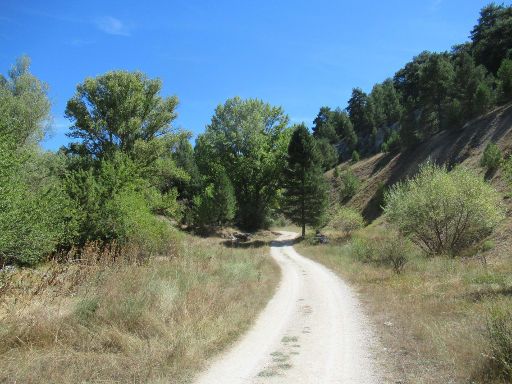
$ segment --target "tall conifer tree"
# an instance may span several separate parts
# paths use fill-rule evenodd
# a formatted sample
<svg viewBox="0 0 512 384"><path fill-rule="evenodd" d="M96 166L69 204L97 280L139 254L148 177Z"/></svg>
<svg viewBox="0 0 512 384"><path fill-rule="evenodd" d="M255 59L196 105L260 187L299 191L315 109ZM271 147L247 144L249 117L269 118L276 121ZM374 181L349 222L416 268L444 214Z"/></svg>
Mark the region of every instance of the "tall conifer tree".
<svg viewBox="0 0 512 384"><path fill-rule="evenodd" d="M305 125L302 124L295 127L288 149L287 165L284 175L284 186L285 188L283 206L283 210L286 216L295 223L302 227L302 237L304 237L306 225L319 225L323 219L327 203L327 186L322 171L318 152L316 146L315 141Z"/></svg>

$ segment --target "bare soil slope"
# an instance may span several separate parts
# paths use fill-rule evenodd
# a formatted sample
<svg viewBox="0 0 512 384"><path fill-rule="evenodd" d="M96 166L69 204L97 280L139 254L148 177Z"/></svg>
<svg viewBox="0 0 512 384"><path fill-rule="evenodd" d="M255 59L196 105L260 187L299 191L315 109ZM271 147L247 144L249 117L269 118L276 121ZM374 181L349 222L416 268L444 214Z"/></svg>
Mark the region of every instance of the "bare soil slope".
<svg viewBox="0 0 512 384"><path fill-rule="evenodd" d="M380 153L350 166L352 170L363 183L357 193L347 204L360 210L368 221L372 221L380 215L380 207L382 203L382 189L408 177L416 172L419 165L429 159L437 163L452 166L456 164L462 164L483 172L479 166L480 156L489 142L495 142L505 154L510 154L512 150L512 104L508 104L469 122L461 130L446 130L437 134L414 149L396 155ZM485 176L500 190L504 190L504 186L498 174L489 174ZM332 175L332 171L328 171L327 175ZM341 165L347 167L348 163Z"/></svg>

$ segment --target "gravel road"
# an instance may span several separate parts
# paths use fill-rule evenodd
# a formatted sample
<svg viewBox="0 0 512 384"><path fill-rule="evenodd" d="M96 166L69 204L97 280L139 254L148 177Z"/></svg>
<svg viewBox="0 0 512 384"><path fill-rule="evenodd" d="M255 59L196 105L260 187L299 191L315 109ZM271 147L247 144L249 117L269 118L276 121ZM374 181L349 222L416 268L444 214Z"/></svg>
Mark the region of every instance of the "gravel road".
<svg viewBox="0 0 512 384"><path fill-rule="evenodd" d="M361 310L356 296L349 286L327 268L297 253L291 245L291 241L297 234L289 232L281 232L280 236L272 245L271 254L281 268L282 278L278 289L251 329L229 350L212 361L207 369L196 380L196 384L253 384L278 383L282 384L343 383L349 384L368 383L379 383L372 351L373 337L367 320Z"/></svg>

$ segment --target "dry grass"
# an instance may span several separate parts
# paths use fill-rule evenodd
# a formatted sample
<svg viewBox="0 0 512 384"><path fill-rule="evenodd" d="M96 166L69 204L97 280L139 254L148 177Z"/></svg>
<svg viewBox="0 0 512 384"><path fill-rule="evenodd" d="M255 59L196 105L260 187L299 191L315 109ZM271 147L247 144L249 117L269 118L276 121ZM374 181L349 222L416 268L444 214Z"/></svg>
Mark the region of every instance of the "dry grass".
<svg viewBox="0 0 512 384"><path fill-rule="evenodd" d="M179 244L172 255L143 260L127 258L100 262L105 258L88 258L89 262L69 263L49 263L39 268L0 275L0 345L0 382L13 383L141 382L160 383L186 383L201 368L207 358L222 349L246 330L272 293L279 277L278 267L271 261L266 246L240 249L223 247L218 239L203 239L182 235L175 241Z"/></svg>
<svg viewBox="0 0 512 384"><path fill-rule="evenodd" d="M402 274L396 275L390 267L357 261L351 253L349 240L345 239L326 245L313 246L304 241L296 246L298 251L326 265L339 273L356 287L375 324L384 349L382 354L387 370L386 382L416 383L482 383L501 382L491 378L492 374L489 370L489 348L486 327L490 308L510 308L512 304L512 261L509 253L494 257L488 256L486 266L482 257L475 256L462 259L452 259L440 257L432 259L416 256L410 260ZM385 239L386 228L376 224L362 231L359 235L375 239ZM494 251L487 251L490 256Z"/></svg>

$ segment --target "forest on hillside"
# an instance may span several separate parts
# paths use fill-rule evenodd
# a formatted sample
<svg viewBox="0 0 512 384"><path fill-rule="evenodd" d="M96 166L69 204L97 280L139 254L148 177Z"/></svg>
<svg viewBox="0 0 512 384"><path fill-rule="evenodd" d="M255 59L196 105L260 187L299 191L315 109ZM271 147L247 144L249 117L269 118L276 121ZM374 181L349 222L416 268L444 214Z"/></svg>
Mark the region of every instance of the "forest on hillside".
<svg viewBox="0 0 512 384"><path fill-rule="evenodd" d="M346 109L322 107L310 132L304 124L291 126L284 110L257 99L231 98L218 106L205 130L191 146L191 133L173 128L179 98L160 96L162 83L139 72L115 71L83 81L67 104L66 116L70 121L69 137L75 141L55 153L43 151L39 145L50 122L48 85L30 73L30 59L22 57L0 81L0 264L34 265L50 256L58 257L72 249L82 249L92 243L114 248L120 255L126 245L137 246L143 256L165 253L171 224L201 232L217 226L234 225L250 230L268 227L284 216L301 225L319 226L323 224L327 203L327 185L322 173L348 157L354 161L378 151L397 151L414 146L443 129L459 129L466 122L512 99L512 7L492 4L482 9L469 41L443 53L422 52L397 72L394 77L374 86L369 94L355 87Z"/></svg>
<svg viewBox="0 0 512 384"><path fill-rule="evenodd" d="M512 7L493 3L482 9L477 23L470 33L470 41L455 46L448 52L422 52L396 72L394 76L374 85L369 94L358 88L354 88L345 108L321 107L312 127L316 139L324 154L324 169L332 168L339 160L339 155L344 160L381 152L394 152L413 147L444 129L458 130L467 122L512 99Z"/></svg>

